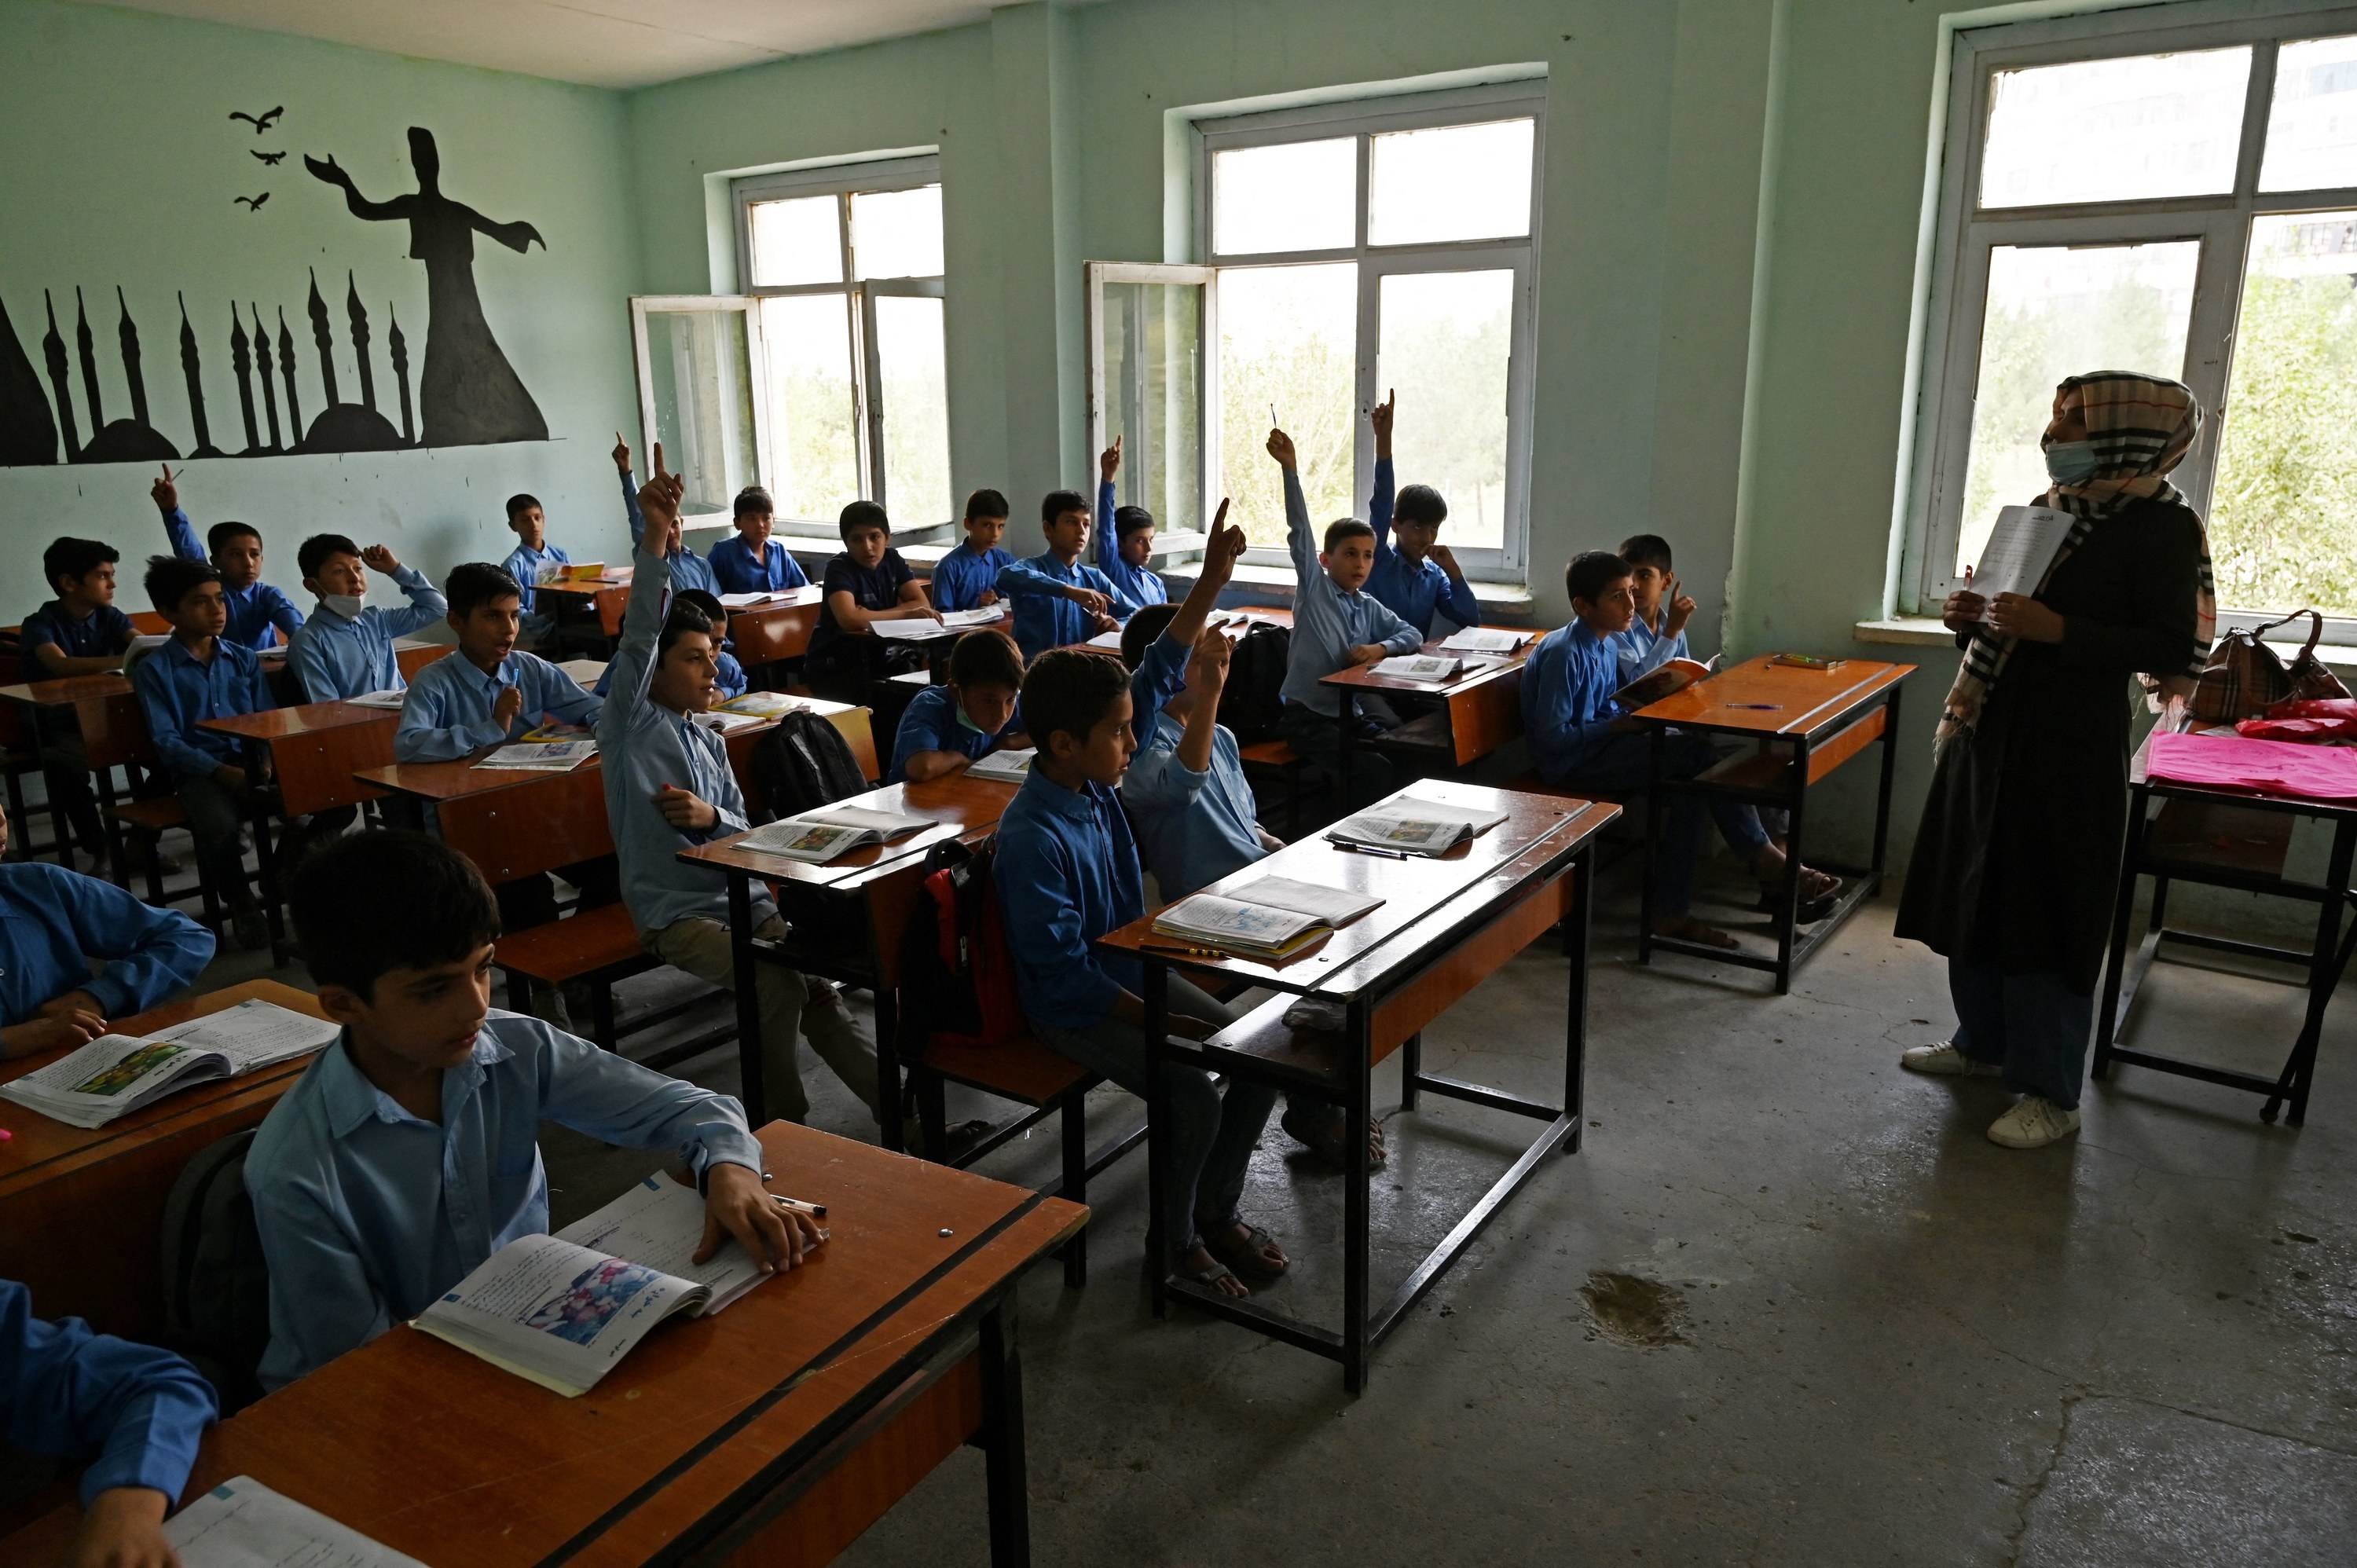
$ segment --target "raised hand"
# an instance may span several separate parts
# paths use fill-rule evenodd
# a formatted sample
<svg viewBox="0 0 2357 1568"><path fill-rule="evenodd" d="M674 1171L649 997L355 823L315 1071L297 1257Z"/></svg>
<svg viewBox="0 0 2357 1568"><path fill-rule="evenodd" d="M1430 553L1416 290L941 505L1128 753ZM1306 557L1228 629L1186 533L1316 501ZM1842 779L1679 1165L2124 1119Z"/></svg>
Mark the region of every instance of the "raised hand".
<svg viewBox="0 0 2357 1568"><path fill-rule="evenodd" d="M1215 692L1223 684L1231 661L1232 645L1222 628L1207 625L1197 637L1190 656L1190 666L1199 674L1206 692Z"/></svg>
<svg viewBox="0 0 2357 1568"><path fill-rule="evenodd" d="M306 167L315 177L350 191L352 187L351 177L339 166L332 156L323 161L306 155L304 161Z"/></svg>
<svg viewBox="0 0 2357 1568"><path fill-rule="evenodd" d="M362 548L361 558L366 565L382 574L390 575L397 572L401 564L393 552L385 545L378 543Z"/></svg>
<svg viewBox="0 0 2357 1568"><path fill-rule="evenodd" d="M178 509L176 478L167 465L162 465L162 477L151 485L151 499L162 512L168 513Z"/></svg>
<svg viewBox="0 0 2357 1568"><path fill-rule="evenodd" d="M1674 637L1682 632L1698 607L1695 598L1682 591L1677 578L1672 574L1663 593L1669 603L1665 634Z"/></svg>
<svg viewBox="0 0 2357 1568"><path fill-rule="evenodd" d="M630 472L632 451L618 431L617 439L610 455L619 471L626 475Z"/></svg>
<svg viewBox="0 0 2357 1568"><path fill-rule="evenodd" d="M1114 443L1100 455L1100 482L1108 483L1113 481L1120 467L1122 456L1122 435L1116 435Z"/></svg>
<svg viewBox="0 0 2357 1568"><path fill-rule="evenodd" d="M1386 398L1371 411L1370 417L1378 449L1378 456L1389 456L1393 431L1396 397L1395 391L1387 390Z"/></svg>
<svg viewBox="0 0 2357 1568"><path fill-rule="evenodd" d="M1293 471L1297 468L1295 446L1290 436L1281 429L1272 427L1265 446L1268 453L1285 470Z"/></svg>

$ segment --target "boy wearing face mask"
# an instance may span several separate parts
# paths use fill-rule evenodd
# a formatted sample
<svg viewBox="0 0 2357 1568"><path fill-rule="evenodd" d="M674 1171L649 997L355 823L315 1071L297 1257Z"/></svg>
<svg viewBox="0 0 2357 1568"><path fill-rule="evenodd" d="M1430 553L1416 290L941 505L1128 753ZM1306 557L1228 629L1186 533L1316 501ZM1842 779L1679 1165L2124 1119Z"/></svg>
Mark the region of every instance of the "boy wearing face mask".
<svg viewBox="0 0 2357 1568"><path fill-rule="evenodd" d="M291 640L289 661L310 702L349 699L377 692L404 690L406 683L397 663L393 641L445 618L448 602L421 573L404 565L382 543L362 548L342 534L320 534L305 541L296 556L304 586L318 596L318 606ZM410 601L395 610L366 606L367 579L363 566L392 577Z"/></svg>
<svg viewBox="0 0 2357 1568"><path fill-rule="evenodd" d="M978 630L963 637L952 650L946 684L928 687L910 703L899 726L886 783L923 782L958 771L993 749L1026 745L1017 700L1023 673L1019 650L1006 636L996 630Z"/></svg>

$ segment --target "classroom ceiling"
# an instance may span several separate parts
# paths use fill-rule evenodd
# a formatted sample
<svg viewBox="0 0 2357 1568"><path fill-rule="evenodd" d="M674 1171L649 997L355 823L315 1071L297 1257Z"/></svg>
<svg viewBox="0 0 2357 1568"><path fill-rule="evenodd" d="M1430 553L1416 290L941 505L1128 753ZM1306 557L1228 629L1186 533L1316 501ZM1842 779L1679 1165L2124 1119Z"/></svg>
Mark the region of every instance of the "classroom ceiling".
<svg viewBox="0 0 2357 1568"><path fill-rule="evenodd" d="M110 0L131 8L354 45L385 52L487 68L607 88L635 87L802 54L985 20L991 5L973 0Z"/></svg>

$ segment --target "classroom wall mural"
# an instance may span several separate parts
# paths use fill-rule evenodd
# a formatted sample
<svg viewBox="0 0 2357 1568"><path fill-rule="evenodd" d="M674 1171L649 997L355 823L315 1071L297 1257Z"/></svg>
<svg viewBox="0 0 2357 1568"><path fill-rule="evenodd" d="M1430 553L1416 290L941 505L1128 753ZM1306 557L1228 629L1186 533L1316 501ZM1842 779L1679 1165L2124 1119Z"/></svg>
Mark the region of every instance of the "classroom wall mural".
<svg viewBox="0 0 2357 1568"><path fill-rule="evenodd" d="M186 385L189 428L167 434L150 420L141 328L123 287L113 287L114 342L131 408L111 418L100 384L99 346L107 301L99 299L100 328L81 285L67 301L45 288L39 301L0 299L0 467L375 452L549 440L545 418L498 342L475 286L476 235L523 255L546 242L528 220L495 221L442 191L440 156L432 131L412 125L406 134L416 190L371 200L332 154L301 159L309 178L340 191L351 219L407 225L408 256L426 270L427 319L419 363L390 302L379 334L355 269L346 270L339 323L312 266L296 322L307 324L307 343L298 337L281 295L199 303L193 317L184 291L175 290L179 371ZM266 221L288 148L247 145L253 172L226 202L242 220ZM243 139L279 137L285 107L229 113ZM348 390L338 378L338 328L358 375ZM278 210L317 188L299 179ZM141 301L152 321L165 317L163 301ZM381 407L377 373L380 351L387 376ZM38 366L27 339L38 336ZM254 174L271 181L256 192Z"/></svg>

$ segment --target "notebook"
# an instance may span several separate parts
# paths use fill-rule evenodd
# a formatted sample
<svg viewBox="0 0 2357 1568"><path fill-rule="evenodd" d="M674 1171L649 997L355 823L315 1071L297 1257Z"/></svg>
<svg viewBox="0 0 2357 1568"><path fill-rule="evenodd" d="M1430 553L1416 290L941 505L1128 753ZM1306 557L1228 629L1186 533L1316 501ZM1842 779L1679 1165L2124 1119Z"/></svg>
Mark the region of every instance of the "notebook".
<svg viewBox="0 0 2357 1568"><path fill-rule="evenodd" d="M1506 819L1505 811L1482 811L1435 803L1408 797L1392 800L1340 821L1324 835L1331 843L1394 854L1432 857L1443 854Z"/></svg>

